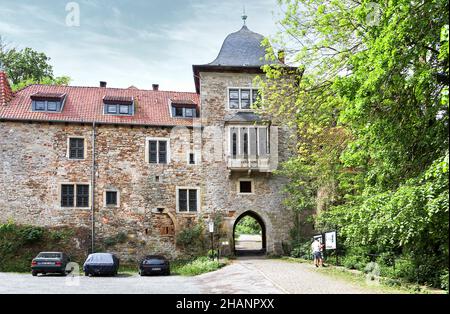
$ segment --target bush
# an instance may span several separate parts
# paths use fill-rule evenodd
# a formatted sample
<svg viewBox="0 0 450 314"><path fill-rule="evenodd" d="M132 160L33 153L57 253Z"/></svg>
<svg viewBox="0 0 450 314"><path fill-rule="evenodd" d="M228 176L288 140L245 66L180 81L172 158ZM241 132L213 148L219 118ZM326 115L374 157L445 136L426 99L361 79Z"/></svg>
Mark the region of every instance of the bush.
<svg viewBox="0 0 450 314"><path fill-rule="evenodd" d="M308 242L303 242L305 243L300 244L293 248L291 252L290 251L290 256L296 258L307 259L311 259L312 254L311 253L311 244Z"/></svg>
<svg viewBox="0 0 450 314"><path fill-rule="evenodd" d="M366 267L369 262L368 258L358 255L346 255L348 256L344 256L341 260L342 265L347 268L352 269L361 270L359 271L364 271Z"/></svg>
<svg viewBox="0 0 450 314"><path fill-rule="evenodd" d="M193 276L208 272L214 271L218 269L222 266L220 263L215 260L211 260L210 258L203 256L204 257L199 257L194 260L191 262L180 267L177 271L180 275L187 276Z"/></svg>
<svg viewBox="0 0 450 314"><path fill-rule="evenodd" d="M30 262L40 251L65 251L70 255L72 260L83 260L85 252L80 249L74 249L74 244L70 235L74 235L74 230L66 228L58 228L58 230L34 226L25 225L17 225L11 221L5 224L0 224L0 271L23 272L28 272L30 269ZM79 243L83 243L84 235L84 231L79 228L80 234L77 238Z"/></svg>
<svg viewBox="0 0 450 314"><path fill-rule="evenodd" d="M448 270L443 272L445 273L440 277L441 281L441 288L447 291L448 294L449 290L449 272Z"/></svg>

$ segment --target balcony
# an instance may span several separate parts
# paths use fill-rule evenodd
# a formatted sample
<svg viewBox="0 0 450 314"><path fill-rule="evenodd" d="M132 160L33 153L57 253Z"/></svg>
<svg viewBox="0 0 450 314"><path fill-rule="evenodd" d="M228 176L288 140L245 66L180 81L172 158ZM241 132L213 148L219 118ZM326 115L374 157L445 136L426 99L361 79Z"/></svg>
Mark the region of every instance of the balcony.
<svg viewBox="0 0 450 314"><path fill-rule="evenodd" d="M271 172L276 170L276 165L273 161L272 163L269 155L264 157L244 156L227 156L227 166L229 170L236 171L248 171Z"/></svg>

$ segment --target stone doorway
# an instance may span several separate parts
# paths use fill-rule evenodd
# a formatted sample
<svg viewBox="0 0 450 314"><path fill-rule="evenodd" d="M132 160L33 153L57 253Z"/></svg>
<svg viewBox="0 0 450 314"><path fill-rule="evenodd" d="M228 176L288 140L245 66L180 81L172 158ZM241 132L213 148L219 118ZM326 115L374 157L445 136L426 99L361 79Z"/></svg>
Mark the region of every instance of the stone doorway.
<svg viewBox="0 0 450 314"><path fill-rule="evenodd" d="M233 226L233 251L236 256L263 255L266 253L266 227L264 221L256 212L250 211L246 211L237 218Z"/></svg>

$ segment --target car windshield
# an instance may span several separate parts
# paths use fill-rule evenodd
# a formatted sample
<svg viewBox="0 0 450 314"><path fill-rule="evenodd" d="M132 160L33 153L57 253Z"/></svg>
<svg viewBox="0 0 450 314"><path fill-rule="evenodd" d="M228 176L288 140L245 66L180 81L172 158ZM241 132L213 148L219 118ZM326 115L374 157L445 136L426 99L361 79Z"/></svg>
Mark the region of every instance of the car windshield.
<svg viewBox="0 0 450 314"><path fill-rule="evenodd" d="M103 264L101 263L113 264L114 262L112 254L106 253L95 253L90 255L89 255L86 261L86 263L95 264Z"/></svg>
<svg viewBox="0 0 450 314"><path fill-rule="evenodd" d="M38 258L61 258L61 253L43 252L45 253L39 253Z"/></svg>
<svg viewBox="0 0 450 314"><path fill-rule="evenodd" d="M165 262L165 259L161 257L146 257L145 259L145 263L148 264L161 264Z"/></svg>

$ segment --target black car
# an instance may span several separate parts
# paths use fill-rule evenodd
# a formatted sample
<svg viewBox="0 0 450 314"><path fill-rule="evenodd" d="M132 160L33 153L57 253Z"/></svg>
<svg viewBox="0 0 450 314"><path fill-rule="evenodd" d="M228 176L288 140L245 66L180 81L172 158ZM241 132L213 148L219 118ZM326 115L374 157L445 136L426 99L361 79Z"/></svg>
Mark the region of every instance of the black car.
<svg viewBox="0 0 450 314"><path fill-rule="evenodd" d="M170 264L168 260L163 256L155 255L149 255L142 259L139 266L139 273L141 276L153 274L157 274L170 275Z"/></svg>
<svg viewBox="0 0 450 314"><path fill-rule="evenodd" d="M66 270L66 266L70 261L69 257L65 253L61 252L41 252L31 261L31 272L33 276L37 276L40 273L44 274L53 273L58 273L62 275L66 275L67 274Z"/></svg>
<svg viewBox="0 0 450 314"><path fill-rule="evenodd" d="M87 258L83 266L83 269L86 276L93 275L110 275L112 276L117 275L119 267L119 260L114 254L108 253L91 253Z"/></svg>

